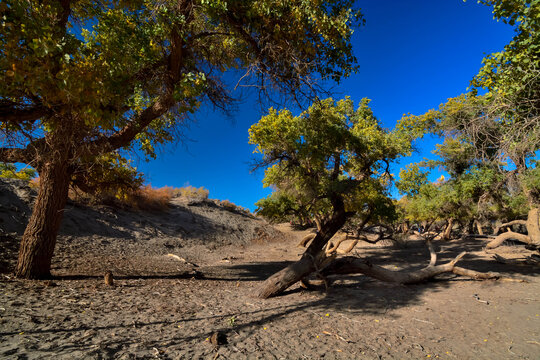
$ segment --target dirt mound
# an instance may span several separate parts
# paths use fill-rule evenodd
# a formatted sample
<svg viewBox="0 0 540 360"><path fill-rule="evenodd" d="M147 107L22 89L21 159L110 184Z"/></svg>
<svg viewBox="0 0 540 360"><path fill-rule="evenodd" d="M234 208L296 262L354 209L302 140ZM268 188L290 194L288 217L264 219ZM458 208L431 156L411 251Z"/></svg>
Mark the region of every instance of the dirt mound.
<svg viewBox="0 0 540 360"><path fill-rule="evenodd" d="M68 262L78 262L81 254L90 253L98 255L95 264L73 264L78 272L99 273L112 264L100 260L111 258L111 263L116 263L119 258L136 258L136 254L142 253L146 256L164 256L170 253L184 258L202 253L208 253L225 246L241 247L254 243L264 243L283 239L283 234L261 219L249 213L227 206L222 206L220 202L213 200L191 201L181 198L173 198L168 210L163 212L131 211L105 206L88 206L70 202L66 207L56 249L53 267L59 268L58 263L64 260ZM5 255L0 270L9 271L15 263L17 244L23 232L31 212L32 203L36 196L36 191L28 186L25 181L0 178L0 234L3 240L0 245L0 249ZM62 266L65 270L65 261Z"/></svg>

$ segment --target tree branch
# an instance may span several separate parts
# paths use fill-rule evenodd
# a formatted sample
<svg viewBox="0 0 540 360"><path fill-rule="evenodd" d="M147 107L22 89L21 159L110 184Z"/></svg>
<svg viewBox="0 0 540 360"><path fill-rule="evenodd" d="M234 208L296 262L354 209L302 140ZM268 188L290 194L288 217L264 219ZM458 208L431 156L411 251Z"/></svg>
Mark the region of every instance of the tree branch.
<svg viewBox="0 0 540 360"><path fill-rule="evenodd" d="M0 162L13 163L19 162L24 163L29 163L28 152L26 149L16 148L0 148Z"/></svg>
<svg viewBox="0 0 540 360"><path fill-rule="evenodd" d="M30 107L18 106L18 104L13 102L2 102L0 105L0 122L8 123L16 125L19 125L25 122L33 122L50 113L46 108L40 105L35 105Z"/></svg>

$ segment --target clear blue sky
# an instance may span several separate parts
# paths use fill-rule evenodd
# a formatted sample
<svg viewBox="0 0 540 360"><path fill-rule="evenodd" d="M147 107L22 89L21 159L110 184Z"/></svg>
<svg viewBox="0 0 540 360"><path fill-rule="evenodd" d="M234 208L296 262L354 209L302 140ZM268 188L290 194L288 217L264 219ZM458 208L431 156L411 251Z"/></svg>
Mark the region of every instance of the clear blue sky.
<svg viewBox="0 0 540 360"><path fill-rule="evenodd" d="M342 82L335 90L335 99L349 94L356 103L365 96L373 100L371 104L375 114L382 122L384 127L392 128L404 113L421 114L466 91L470 80L478 71L485 55L502 49L513 36L513 28L493 19L491 8L472 1L452 0L365 0L358 1L366 20L366 25L356 30L353 40L354 50L360 65L359 73ZM177 187L192 185L209 189L211 198L226 199L252 210L257 200L268 195L271 191L262 187L263 172L250 173L250 163L254 158L253 147L248 144L248 128L258 121L263 114L253 95L242 103L230 119L210 110L202 110L185 134L190 140L166 148L157 159L150 162L139 161L135 164L145 175L152 186L159 187L167 185ZM412 160L428 156L434 145L434 141L426 140L417 145L424 151L414 156Z"/></svg>

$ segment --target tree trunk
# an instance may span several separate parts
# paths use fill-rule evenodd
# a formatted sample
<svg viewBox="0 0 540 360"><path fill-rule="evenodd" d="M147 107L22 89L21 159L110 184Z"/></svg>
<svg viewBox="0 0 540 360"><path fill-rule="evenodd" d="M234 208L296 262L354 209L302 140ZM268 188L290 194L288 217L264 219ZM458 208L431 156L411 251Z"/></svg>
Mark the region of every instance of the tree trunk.
<svg viewBox="0 0 540 360"><path fill-rule="evenodd" d="M408 222L403 222L400 227L401 227L401 233L405 234L409 232L410 229L409 224Z"/></svg>
<svg viewBox="0 0 540 360"><path fill-rule="evenodd" d="M50 278L51 262L58 232L67 200L70 176L67 161L45 162L40 172L40 186L31 217L23 235L20 247L17 266L15 274L18 278L35 279Z"/></svg>
<svg viewBox="0 0 540 360"><path fill-rule="evenodd" d="M347 216L343 204L335 211L331 219L323 225L321 230L317 233L310 245L299 260L273 275L263 283L257 297L263 298L267 298L275 296L283 292L289 287L314 271L318 271L316 260L319 254L328 241L341 229L347 220Z"/></svg>
<svg viewBox="0 0 540 360"><path fill-rule="evenodd" d="M442 239L445 240L449 240L451 236L452 230L454 224L454 220L455 219L451 218L448 220L448 224L443 234Z"/></svg>
<svg viewBox="0 0 540 360"><path fill-rule="evenodd" d="M527 231L531 241L531 244L540 245L540 219L539 210L537 207L533 207L529 210L526 225Z"/></svg>
<svg viewBox="0 0 540 360"><path fill-rule="evenodd" d="M475 225L477 229L478 234L480 235L484 235L482 224L477 220L474 220Z"/></svg>

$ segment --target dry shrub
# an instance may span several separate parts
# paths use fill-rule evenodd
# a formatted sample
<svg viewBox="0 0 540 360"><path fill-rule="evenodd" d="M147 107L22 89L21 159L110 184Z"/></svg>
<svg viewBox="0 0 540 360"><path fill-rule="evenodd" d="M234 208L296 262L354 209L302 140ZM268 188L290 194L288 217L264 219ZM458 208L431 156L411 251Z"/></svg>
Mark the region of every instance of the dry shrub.
<svg viewBox="0 0 540 360"><path fill-rule="evenodd" d="M39 189L40 185L40 177L35 177L29 181L29 185L30 187L35 189Z"/></svg>
<svg viewBox="0 0 540 360"><path fill-rule="evenodd" d="M160 188L154 188L150 185L146 185L134 190L128 190L119 188L114 190L108 189L95 194L86 193L76 188L70 187L68 194L69 199L75 203L93 205L103 204L125 209L136 210L164 211L168 209L170 201L179 189L174 188L167 186ZM40 178L36 177L28 182L31 187L38 189L40 185ZM205 193L201 190L205 188L195 189L201 194ZM206 198L208 195L208 190L206 190Z"/></svg>
<svg viewBox="0 0 540 360"><path fill-rule="evenodd" d="M180 188L175 188L173 191L173 196L178 197L182 197L191 200L203 201L208 199L209 194L209 190L208 190L203 187L197 188L193 186L187 186Z"/></svg>
<svg viewBox="0 0 540 360"><path fill-rule="evenodd" d="M232 210L233 211L237 209L237 206L233 203L228 200L222 200L220 203L221 206L228 210Z"/></svg>
<svg viewBox="0 0 540 360"><path fill-rule="evenodd" d="M89 194L76 190L70 189L69 197L73 202L91 205L106 205L118 208L129 210L164 211L169 209L169 203L173 196L173 188L169 187L153 188L150 184L135 190L128 191L106 192L102 192L98 194Z"/></svg>
<svg viewBox="0 0 540 360"><path fill-rule="evenodd" d="M139 210L144 210L163 211L168 209L170 201L172 198L174 189L171 187L154 188L149 185L147 185L130 194L127 194L121 201L129 208Z"/></svg>

